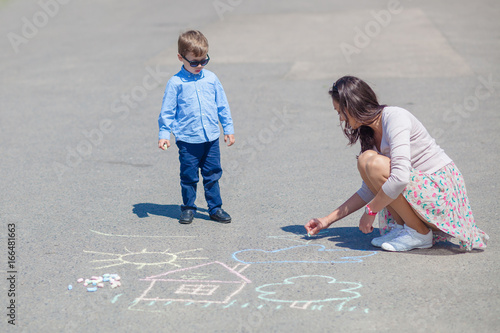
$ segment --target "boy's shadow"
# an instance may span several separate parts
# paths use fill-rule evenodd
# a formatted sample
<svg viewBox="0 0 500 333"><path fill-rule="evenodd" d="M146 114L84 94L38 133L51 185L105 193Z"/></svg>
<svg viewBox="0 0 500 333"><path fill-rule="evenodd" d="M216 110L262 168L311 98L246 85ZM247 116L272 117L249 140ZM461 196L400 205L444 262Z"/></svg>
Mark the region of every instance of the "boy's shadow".
<svg viewBox="0 0 500 333"><path fill-rule="evenodd" d="M327 238L330 241L335 242L336 246L355 250L372 251L384 251L380 248L374 247L371 243L372 239L380 235L379 229L375 228L373 232L369 234L364 234L356 227L338 227L325 229L315 236L308 237L304 225L290 225L290 226L281 227L283 231L299 235L304 235L303 240L310 240ZM459 246L450 242L436 243L432 248L426 249L415 249L404 253L428 255L451 255L465 253L460 250ZM476 250L473 252L480 252L483 250Z"/></svg>
<svg viewBox="0 0 500 333"><path fill-rule="evenodd" d="M180 216L181 210L179 205L167 204L169 205L164 205L149 203L141 203L137 204L134 204L132 212L140 218L144 218L154 215L172 218L173 219L178 219ZM194 217L207 220L210 220L207 209L201 208L198 207Z"/></svg>

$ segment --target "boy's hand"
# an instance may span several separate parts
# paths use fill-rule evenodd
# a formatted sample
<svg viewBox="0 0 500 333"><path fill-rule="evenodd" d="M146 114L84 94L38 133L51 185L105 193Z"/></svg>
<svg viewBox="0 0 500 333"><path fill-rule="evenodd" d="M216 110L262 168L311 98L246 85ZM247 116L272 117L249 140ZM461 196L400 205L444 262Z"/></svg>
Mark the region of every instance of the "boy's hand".
<svg viewBox="0 0 500 333"><path fill-rule="evenodd" d="M163 150L168 150L166 149L170 147L170 141L165 139L160 139L158 142L158 147ZM166 148L165 146L166 143Z"/></svg>
<svg viewBox="0 0 500 333"><path fill-rule="evenodd" d="M229 134L231 135L225 135L224 137L224 141L227 142L229 141L228 146L230 146L234 144L235 142L235 138L233 134Z"/></svg>

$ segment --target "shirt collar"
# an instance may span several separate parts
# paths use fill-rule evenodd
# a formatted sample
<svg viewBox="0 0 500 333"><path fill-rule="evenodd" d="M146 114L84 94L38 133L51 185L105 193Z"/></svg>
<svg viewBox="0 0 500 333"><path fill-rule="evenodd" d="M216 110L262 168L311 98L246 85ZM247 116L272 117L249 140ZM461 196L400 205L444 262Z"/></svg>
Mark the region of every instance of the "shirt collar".
<svg viewBox="0 0 500 333"><path fill-rule="evenodd" d="M194 74L190 72L184 68L184 65L182 65L181 68L181 72L184 77L189 78L198 79L204 77L204 69L201 70L200 74Z"/></svg>

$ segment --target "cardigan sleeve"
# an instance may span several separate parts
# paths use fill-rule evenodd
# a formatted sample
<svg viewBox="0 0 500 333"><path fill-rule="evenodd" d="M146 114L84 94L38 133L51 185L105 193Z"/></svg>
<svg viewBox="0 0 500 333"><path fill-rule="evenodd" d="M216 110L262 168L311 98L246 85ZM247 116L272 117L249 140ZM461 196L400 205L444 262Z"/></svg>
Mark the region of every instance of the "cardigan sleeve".
<svg viewBox="0 0 500 333"><path fill-rule="evenodd" d="M386 118L383 125L387 141L388 141L390 149L390 157L391 161L390 170L390 175L387 181L383 184L382 189L387 195L393 199L396 199L402 192L409 182L411 166L411 158L410 139L412 124L412 120L406 112L391 112Z"/></svg>
<svg viewBox="0 0 500 333"><path fill-rule="evenodd" d="M364 201L367 203L371 201L375 196L368 187L364 181L363 180L361 188L356 192L362 199Z"/></svg>

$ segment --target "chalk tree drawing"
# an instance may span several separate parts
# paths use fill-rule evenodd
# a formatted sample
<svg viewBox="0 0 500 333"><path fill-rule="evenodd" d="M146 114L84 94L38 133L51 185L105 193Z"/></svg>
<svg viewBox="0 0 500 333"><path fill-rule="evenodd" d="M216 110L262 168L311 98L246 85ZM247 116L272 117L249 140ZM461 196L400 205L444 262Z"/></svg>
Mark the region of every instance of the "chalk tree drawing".
<svg viewBox="0 0 500 333"><path fill-rule="evenodd" d="M203 303L210 304L214 303L219 304L225 304L230 302L232 298L245 288L251 281L240 273L250 265L237 264L235 267L231 268L220 262L217 261L190 267L175 270L153 276L147 277L141 280L149 283L148 288L129 306L129 310L147 311L160 312L162 306L171 302Z"/></svg>
<svg viewBox="0 0 500 333"><path fill-rule="evenodd" d="M337 307L338 311L342 310L345 304L351 300L361 297L361 293L354 291L362 287L361 283L351 282L339 282L334 278L329 276L315 275L304 275L302 276L290 277L279 283L266 284L256 288L256 292L260 293L259 298L271 302L287 303L291 308L306 309L313 304L318 305L322 303L333 302L340 302Z"/></svg>
<svg viewBox="0 0 500 333"><path fill-rule="evenodd" d="M309 244L305 245L299 245L275 250L247 249L233 253L233 258L239 262L249 264L287 263L316 263L320 264L331 263L353 263L362 262L364 258L377 254L377 251L352 250L348 249L328 249L324 246L319 244Z"/></svg>
<svg viewBox="0 0 500 333"><path fill-rule="evenodd" d="M114 258L94 260L90 262L105 264L104 266L96 267L98 269L129 264L137 267L137 269L141 269L147 266L157 266L170 265L176 267L182 267L175 262L182 260L192 260L209 259L205 257L182 257L187 253L204 250L202 249L195 249L176 252L175 253L169 252L169 249L161 252L150 252L145 249L139 252L133 252L125 248L126 254L117 254L84 250L85 253L95 254L114 257Z"/></svg>

